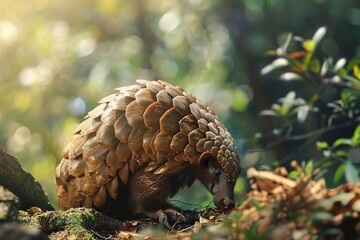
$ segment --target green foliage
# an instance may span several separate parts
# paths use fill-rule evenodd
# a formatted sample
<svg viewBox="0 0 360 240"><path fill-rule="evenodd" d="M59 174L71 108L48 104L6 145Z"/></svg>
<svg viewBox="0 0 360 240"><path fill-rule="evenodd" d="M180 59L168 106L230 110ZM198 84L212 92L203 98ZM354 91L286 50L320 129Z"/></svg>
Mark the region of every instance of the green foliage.
<svg viewBox="0 0 360 240"><path fill-rule="evenodd" d="M281 81L297 81L299 86L311 86L310 94L306 94L304 98L296 97L295 91L290 91L284 98L280 98L277 103L272 105L270 110L262 110L261 115L266 115L285 123L273 130L275 136L282 137L284 141L299 140L307 140L314 141L326 134L339 130L350 128L353 133L351 137L346 137L345 133L336 135L336 139L316 141L316 146L323 156L313 161L308 161L304 168L306 173L312 172L314 165L325 169L337 165L333 181L337 184L344 175L348 182L355 184L358 179L358 170L348 152L359 147L360 139L360 82L359 57L355 57L348 62L344 58L334 61L332 57L328 57L323 60L316 56L316 51L325 35L326 27L321 27L315 33L311 39L305 39L289 34L284 44L274 51L269 51L268 55L275 57L274 61L263 68L262 73L266 75L277 72ZM300 126L306 124L309 113L318 118L326 119L326 123L319 129L314 129L303 134L293 135L294 130ZM297 174L295 170L289 174L291 178L296 178Z"/></svg>

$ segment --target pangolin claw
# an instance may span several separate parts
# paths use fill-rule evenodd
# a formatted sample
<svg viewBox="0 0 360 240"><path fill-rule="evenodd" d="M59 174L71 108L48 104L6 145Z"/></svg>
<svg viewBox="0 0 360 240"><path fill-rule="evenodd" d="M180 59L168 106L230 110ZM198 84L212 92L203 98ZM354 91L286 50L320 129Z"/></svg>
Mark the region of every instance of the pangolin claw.
<svg viewBox="0 0 360 240"><path fill-rule="evenodd" d="M160 209L156 211L147 213L147 216L154 219L158 219L159 223L165 226L170 230L174 232L176 231L175 227L177 223L185 222L186 221L186 217L176 209L169 208L167 209ZM172 223L173 223L173 225L169 224Z"/></svg>

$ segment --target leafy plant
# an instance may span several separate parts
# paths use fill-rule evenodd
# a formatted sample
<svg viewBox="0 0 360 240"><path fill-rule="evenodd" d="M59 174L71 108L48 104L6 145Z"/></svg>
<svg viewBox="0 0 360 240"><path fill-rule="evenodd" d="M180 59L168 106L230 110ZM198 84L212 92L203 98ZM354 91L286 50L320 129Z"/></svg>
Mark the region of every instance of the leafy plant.
<svg viewBox="0 0 360 240"><path fill-rule="evenodd" d="M336 61L331 57L326 57L321 61L317 49L326 33L326 27L321 27L315 33L311 39L307 39L289 34L282 46L274 50L267 52L267 56L276 57L273 61L262 69L261 73L266 76L270 74L278 74L278 79L289 82L296 82L300 88L308 91L290 91L285 97L281 98L267 110L264 110L259 114L277 119L280 124L274 127L272 134L280 139L276 144L286 141L297 140L316 142L317 149L322 153L322 157L313 160L316 167L326 169L332 166L337 166L333 179L336 184L345 174L345 178L348 182L355 183L358 179L358 171L355 165L360 162L359 158L360 132L360 56L355 57L349 61L343 58ZM300 131L310 124L308 118L310 113L314 113L312 117L322 124L312 128L304 133ZM352 137L348 136L348 129L353 132ZM298 173L294 172L291 177L296 178ZM333 136L326 139L325 134Z"/></svg>

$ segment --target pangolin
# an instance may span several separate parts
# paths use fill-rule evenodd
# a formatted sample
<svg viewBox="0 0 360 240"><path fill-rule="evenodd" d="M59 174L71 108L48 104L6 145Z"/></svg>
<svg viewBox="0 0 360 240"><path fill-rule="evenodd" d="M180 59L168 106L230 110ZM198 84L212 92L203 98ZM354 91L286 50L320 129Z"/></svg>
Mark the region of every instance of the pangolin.
<svg viewBox="0 0 360 240"><path fill-rule="evenodd" d="M234 208L234 184L240 172L240 163L235 141L211 108L188 92L177 86L161 81L136 80L140 84L117 88L115 93L100 100L99 105L89 112L84 121L77 127L72 138L62 151L62 159L56 169L55 176L59 206L62 210L74 207L92 207L112 217L126 219L142 216L147 216L157 219L169 227L169 222L180 216L184 218L176 208L165 201L178 192L182 187L189 186L197 179L212 193L214 203L220 211Z"/></svg>

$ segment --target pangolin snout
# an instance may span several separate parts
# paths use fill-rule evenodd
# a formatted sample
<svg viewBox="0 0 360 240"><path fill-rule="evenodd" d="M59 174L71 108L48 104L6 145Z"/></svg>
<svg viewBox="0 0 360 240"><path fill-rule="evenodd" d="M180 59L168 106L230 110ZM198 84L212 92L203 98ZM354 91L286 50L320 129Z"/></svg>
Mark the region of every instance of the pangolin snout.
<svg viewBox="0 0 360 240"><path fill-rule="evenodd" d="M230 210L234 208L235 206L234 200L228 197L224 197L220 199L221 200L215 202L216 207L221 211Z"/></svg>

